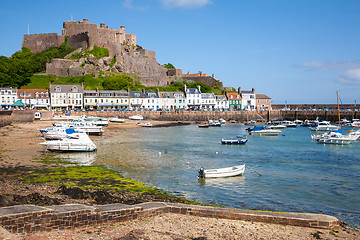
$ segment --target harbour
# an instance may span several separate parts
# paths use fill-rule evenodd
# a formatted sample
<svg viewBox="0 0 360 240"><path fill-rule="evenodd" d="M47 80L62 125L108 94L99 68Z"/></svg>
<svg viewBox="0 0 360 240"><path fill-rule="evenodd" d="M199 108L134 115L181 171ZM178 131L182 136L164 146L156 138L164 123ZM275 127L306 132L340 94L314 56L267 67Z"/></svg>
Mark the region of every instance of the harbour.
<svg viewBox="0 0 360 240"><path fill-rule="evenodd" d="M244 145L221 145L220 138L231 138L235 139L238 134L247 135L246 126L239 124L227 124L219 128L200 128L194 125L165 128L145 128L128 130L96 141L99 150L92 155L91 162L95 165L103 165L119 172L126 177L157 187L173 194L203 203L228 207L286 212L303 212L320 213L332 215L346 222L355 227L359 227L360 206L358 201L360 197L359 172L360 151L358 141L348 145L325 145L314 142L311 138L311 132L308 128L302 127L283 129L279 136L247 136L248 142ZM202 167L206 169L227 167L246 163L247 167L243 176L228 178L197 180L197 171ZM262 174L260 176L252 170Z"/></svg>

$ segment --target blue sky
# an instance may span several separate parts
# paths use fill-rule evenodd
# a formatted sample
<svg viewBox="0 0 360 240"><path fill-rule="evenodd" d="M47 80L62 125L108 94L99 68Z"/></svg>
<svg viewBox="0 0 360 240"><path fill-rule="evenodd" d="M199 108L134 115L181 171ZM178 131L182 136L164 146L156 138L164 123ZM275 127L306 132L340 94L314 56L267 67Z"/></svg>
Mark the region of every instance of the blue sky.
<svg viewBox="0 0 360 240"><path fill-rule="evenodd" d="M1 0L0 5L0 55L8 56L21 49L22 38L28 31L29 23L30 34L54 32L60 34L63 21L88 19L93 23L104 23L111 28L117 29L124 24L127 33L137 34L137 43L146 49L156 51L157 61L161 64L170 63L186 72L194 73L200 71L209 75L213 74L227 86L249 90L254 87L257 93L267 94L275 104L294 103L336 103L336 91L339 91L343 103L360 103L360 0L227 0L145 0L71 1Z"/></svg>

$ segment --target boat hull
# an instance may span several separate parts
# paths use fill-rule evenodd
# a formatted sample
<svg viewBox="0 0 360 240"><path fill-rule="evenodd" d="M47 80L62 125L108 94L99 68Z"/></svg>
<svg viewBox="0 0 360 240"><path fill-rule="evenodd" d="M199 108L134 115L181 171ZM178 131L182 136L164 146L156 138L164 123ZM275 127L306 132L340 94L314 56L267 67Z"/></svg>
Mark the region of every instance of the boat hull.
<svg viewBox="0 0 360 240"><path fill-rule="evenodd" d="M204 177L207 178L217 178L230 177L243 175L245 170L245 164L243 165L236 166L225 168L204 170Z"/></svg>

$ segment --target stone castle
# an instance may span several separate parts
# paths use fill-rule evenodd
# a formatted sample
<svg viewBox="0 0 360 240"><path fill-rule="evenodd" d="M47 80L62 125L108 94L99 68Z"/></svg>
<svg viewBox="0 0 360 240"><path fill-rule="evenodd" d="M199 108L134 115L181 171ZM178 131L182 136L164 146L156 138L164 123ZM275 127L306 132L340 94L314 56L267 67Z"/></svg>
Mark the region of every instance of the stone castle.
<svg viewBox="0 0 360 240"><path fill-rule="evenodd" d="M181 69L168 70L157 62L154 51L147 50L137 45L135 34L126 34L124 25L117 29L111 29L102 22L99 27L96 23L89 23L87 18L82 21L67 21L63 23L62 36L55 33L49 33L24 35L22 46L27 48L36 53L44 51L52 47L59 47L65 40L67 45L78 49L73 53L78 53L87 49L93 49L94 46L107 48L109 51L109 57L100 59L96 59L91 55L88 57L77 60L70 60L71 54L63 59L53 59L46 67L46 74L58 76L79 76L89 74L97 76L111 72L114 73L125 73L129 75L136 76L136 80L141 82L144 86L168 86L176 75L191 80L199 81L211 86L217 85L222 88L223 84L219 80L201 73L197 74L183 74ZM116 58L116 64L111 64L112 58Z"/></svg>

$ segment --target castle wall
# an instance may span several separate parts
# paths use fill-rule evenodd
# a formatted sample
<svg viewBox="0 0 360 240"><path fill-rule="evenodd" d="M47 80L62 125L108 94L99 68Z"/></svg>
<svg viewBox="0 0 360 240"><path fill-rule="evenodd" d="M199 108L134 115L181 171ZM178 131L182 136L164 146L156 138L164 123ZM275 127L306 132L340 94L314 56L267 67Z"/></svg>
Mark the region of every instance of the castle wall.
<svg viewBox="0 0 360 240"><path fill-rule="evenodd" d="M53 59L51 63L47 63L46 66L46 71L47 75L62 76L62 77L67 76L69 76L69 68L72 64L75 61L63 59Z"/></svg>
<svg viewBox="0 0 360 240"><path fill-rule="evenodd" d="M37 53L42 52L52 47L56 47L60 45L62 42L59 44L60 39L57 33L45 33L43 34L38 34L24 35L22 45L22 47L26 47L30 49L32 52Z"/></svg>
<svg viewBox="0 0 360 240"><path fill-rule="evenodd" d="M174 75L182 76L182 69L168 69L167 74L169 76L176 76Z"/></svg>
<svg viewBox="0 0 360 240"><path fill-rule="evenodd" d="M72 35L67 37L67 45L70 46L77 48L82 48L80 49L85 50L89 45L89 37L87 33L78 33L80 34Z"/></svg>
<svg viewBox="0 0 360 240"><path fill-rule="evenodd" d="M140 56L143 57L148 57L154 60L156 60L155 53L155 51L148 50L144 49L141 49L140 52Z"/></svg>
<svg viewBox="0 0 360 240"><path fill-rule="evenodd" d="M148 57L134 57L127 54L126 53L123 57L124 61L124 64L129 67L129 69L132 73L136 72L139 76L144 77L153 77L166 76L167 69L161 65L153 59Z"/></svg>

